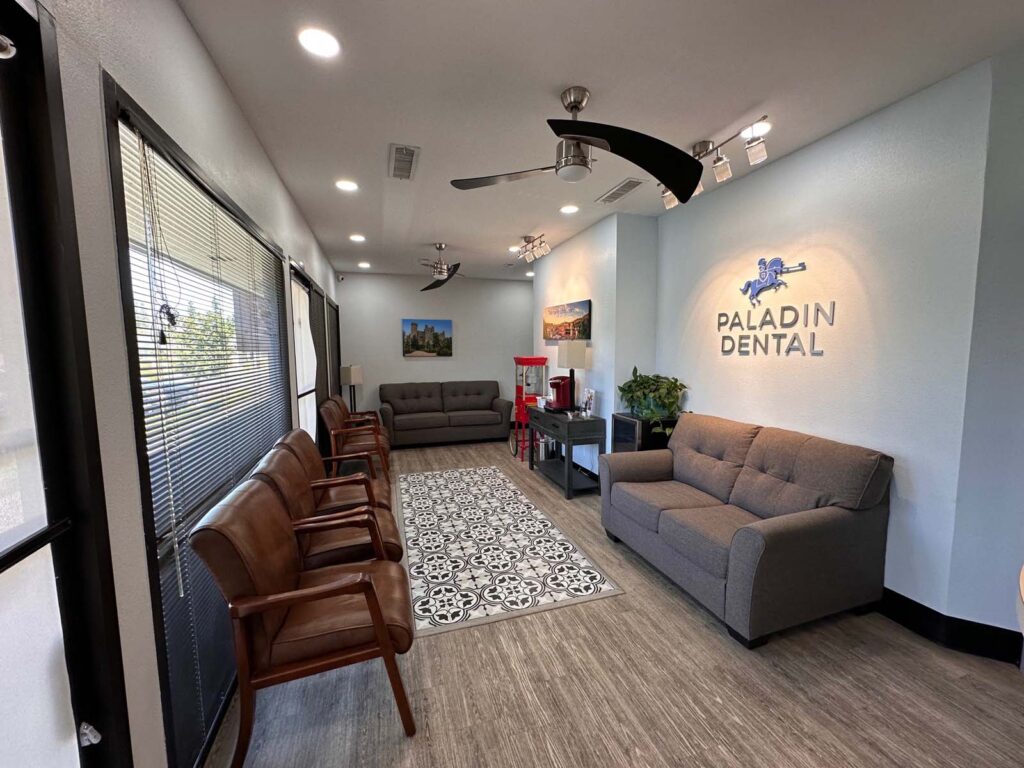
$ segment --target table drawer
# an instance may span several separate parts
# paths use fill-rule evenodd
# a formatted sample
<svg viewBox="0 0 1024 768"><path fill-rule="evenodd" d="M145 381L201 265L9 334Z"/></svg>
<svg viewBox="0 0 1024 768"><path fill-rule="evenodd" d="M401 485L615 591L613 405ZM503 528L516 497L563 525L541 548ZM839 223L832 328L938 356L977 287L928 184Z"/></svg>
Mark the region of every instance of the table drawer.
<svg viewBox="0 0 1024 768"><path fill-rule="evenodd" d="M561 437L566 437L566 420L562 417L551 414L538 408L534 408L529 410L530 418L530 425L539 430L552 436Z"/></svg>

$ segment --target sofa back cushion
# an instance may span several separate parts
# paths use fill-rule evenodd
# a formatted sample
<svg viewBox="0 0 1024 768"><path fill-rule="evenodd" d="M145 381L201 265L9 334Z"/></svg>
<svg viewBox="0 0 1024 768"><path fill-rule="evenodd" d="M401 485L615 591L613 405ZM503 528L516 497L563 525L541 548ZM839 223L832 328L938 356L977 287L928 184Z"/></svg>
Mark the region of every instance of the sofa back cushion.
<svg viewBox="0 0 1024 768"><path fill-rule="evenodd" d="M443 411L441 384L437 382L415 382L409 383L381 384L379 388L379 395L381 403L388 403L396 414Z"/></svg>
<svg viewBox="0 0 1024 768"><path fill-rule="evenodd" d="M686 483L714 496L724 503L728 500L752 442L761 427L711 416L688 413L680 415L668 445L673 453L674 480Z"/></svg>
<svg viewBox="0 0 1024 768"><path fill-rule="evenodd" d="M467 410L490 410L494 399L500 395L497 381L453 381L442 383L443 409L447 412Z"/></svg>
<svg viewBox="0 0 1024 768"><path fill-rule="evenodd" d="M855 510L872 508L884 499L892 475L893 459L877 451L777 428L763 428L752 443L743 468L729 498L729 503L743 508L763 518L828 506L835 506Z"/></svg>

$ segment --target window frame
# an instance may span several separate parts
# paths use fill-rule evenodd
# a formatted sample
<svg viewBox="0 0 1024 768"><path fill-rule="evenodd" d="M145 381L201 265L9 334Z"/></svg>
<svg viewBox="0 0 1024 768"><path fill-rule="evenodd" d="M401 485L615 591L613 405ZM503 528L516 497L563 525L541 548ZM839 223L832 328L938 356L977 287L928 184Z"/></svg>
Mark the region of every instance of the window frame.
<svg viewBox="0 0 1024 768"><path fill-rule="evenodd" d="M149 115L117 82L109 72L103 69L102 76L107 146L111 185L122 310L125 330L137 458L143 514L143 524L153 628L157 644L157 662L167 755L170 765L180 764L174 737L175 727L172 710L170 672L167 658L159 559L156 555L159 538L156 531L148 453L146 449L144 409L131 274L131 246L128 230L119 126L122 121L136 130L155 151L227 212L250 235L279 260L286 294L284 307L289 307L287 261L283 251L257 223L247 215ZM197 761L202 764L231 702L237 679L234 679L209 728ZM281 336L280 350L282 370L291 371L291 335L288 326L288 312L283 311L280 323Z"/></svg>

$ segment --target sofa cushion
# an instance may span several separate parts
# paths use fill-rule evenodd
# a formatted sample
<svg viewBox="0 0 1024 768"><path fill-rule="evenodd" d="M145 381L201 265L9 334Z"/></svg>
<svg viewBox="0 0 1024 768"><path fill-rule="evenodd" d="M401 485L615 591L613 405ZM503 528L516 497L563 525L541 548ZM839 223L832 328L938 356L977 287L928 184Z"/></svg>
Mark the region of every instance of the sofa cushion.
<svg viewBox="0 0 1024 768"><path fill-rule="evenodd" d="M688 509L667 509L660 515L659 534L666 543L688 560L717 578L723 579L727 578L729 552L733 536L740 527L760 520L760 518L736 506L719 504L714 506Z"/></svg>
<svg viewBox="0 0 1024 768"><path fill-rule="evenodd" d="M490 410L457 410L448 412L449 425L454 426L472 426L501 424L501 414L496 411Z"/></svg>
<svg viewBox="0 0 1024 768"><path fill-rule="evenodd" d="M382 403L388 403L396 414L427 412L435 412L444 410L440 382L415 382L411 383L383 384L379 386L379 396Z"/></svg>
<svg viewBox="0 0 1024 768"><path fill-rule="evenodd" d="M674 479L691 485L714 496L721 503L727 502L751 444L760 427L753 425L710 416L687 413L680 416L669 442L669 447L673 452Z"/></svg>
<svg viewBox="0 0 1024 768"><path fill-rule="evenodd" d="M853 510L871 508L880 503L884 497L892 475L893 459L877 451L777 428L764 428L754 440L729 501L762 517L768 517L827 506L836 506Z"/></svg>
<svg viewBox="0 0 1024 768"><path fill-rule="evenodd" d="M497 381L453 381L442 383L443 409L447 412L467 410L489 410L495 398L499 397L499 389Z"/></svg>
<svg viewBox="0 0 1024 768"><path fill-rule="evenodd" d="M399 414L394 417L394 428L399 431L436 428L449 426L449 420L447 414L439 411L433 412L411 413Z"/></svg>
<svg viewBox="0 0 1024 768"><path fill-rule="evenodd" d="M611 492L611 505L638 524L653 531L657 531L662 510L673 508L706 507L720 503L716 498L693 487L673 480L650 482L620 482L613 484Z"/></svg>

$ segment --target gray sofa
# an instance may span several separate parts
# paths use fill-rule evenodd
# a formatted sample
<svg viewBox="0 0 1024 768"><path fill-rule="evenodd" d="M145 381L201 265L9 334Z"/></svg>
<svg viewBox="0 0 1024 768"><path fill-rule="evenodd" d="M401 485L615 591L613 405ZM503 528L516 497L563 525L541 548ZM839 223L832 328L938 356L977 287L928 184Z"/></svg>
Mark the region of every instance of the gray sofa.
<svg viewBox="0 0 1024 768"><path fill-rule="evenodd" d="M392 446L412 445L496 439L508 439L513 403L500 397L497 381L454 381L446 382L383 384L379 387L381 421L388 431Z"/></svg>
<svg viewBox="0 0 1024 768"><path fill-rule="evenodd" d="M761 643L771 633L837 612L867 606L882 598L892 458L879 452L793 432L694 414L682 414L666 449L600 456L602 520L610 539L626 543L726 623L730 633L750 648Z"/></svg>

